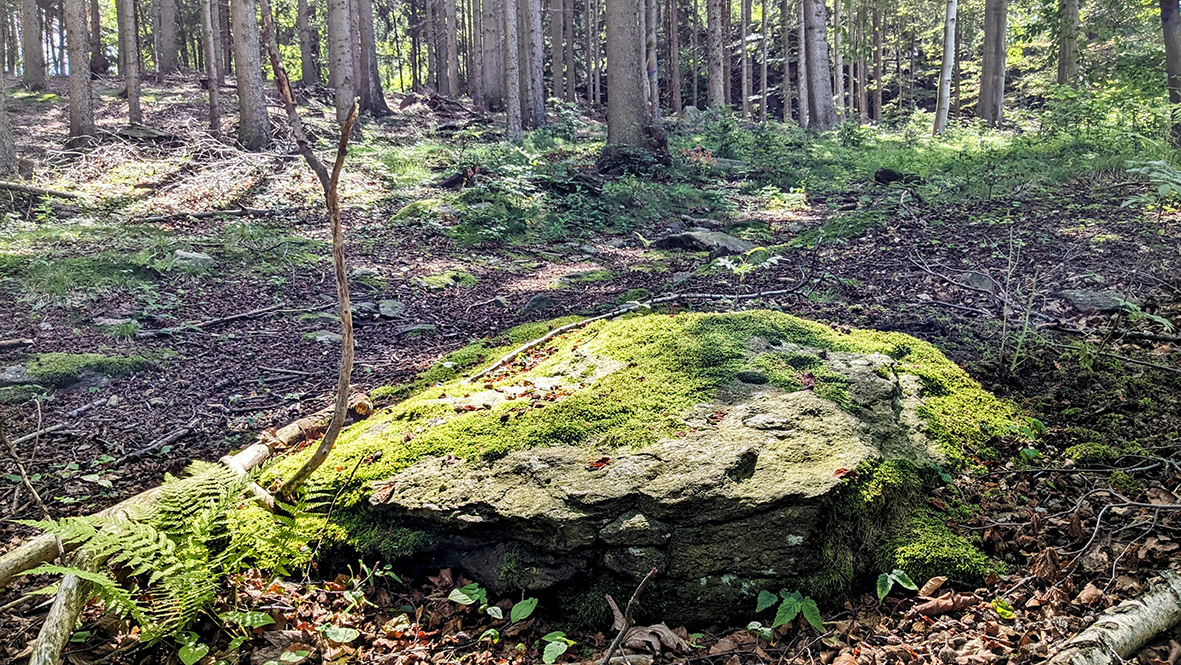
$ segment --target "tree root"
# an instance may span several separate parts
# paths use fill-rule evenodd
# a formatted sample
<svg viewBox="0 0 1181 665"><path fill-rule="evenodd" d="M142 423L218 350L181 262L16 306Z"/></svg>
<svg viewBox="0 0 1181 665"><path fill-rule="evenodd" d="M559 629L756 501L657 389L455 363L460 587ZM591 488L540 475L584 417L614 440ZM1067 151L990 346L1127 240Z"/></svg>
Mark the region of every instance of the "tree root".
<svg viewBox="0 0 1181 665"><path fill-rule="evenodd" d="M1166 571L1152 581L1138 598L1126 600L1107 611L1089 627L1065 643L1046 665L1112 665L1128 658L1159 634L1181 623L1181 575L1170 571Z"/></svg>

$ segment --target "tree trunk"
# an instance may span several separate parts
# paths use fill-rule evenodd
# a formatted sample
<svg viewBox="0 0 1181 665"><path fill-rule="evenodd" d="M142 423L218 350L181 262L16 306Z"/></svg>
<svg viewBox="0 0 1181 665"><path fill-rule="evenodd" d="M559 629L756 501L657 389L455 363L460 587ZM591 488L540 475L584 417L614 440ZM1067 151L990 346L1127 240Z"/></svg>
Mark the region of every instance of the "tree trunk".
<svg viewBox="0 0 1181 665"><path fill-rule="evenodd" d="M640 59L642 39L640 31L642 5L632 0L606 0L606 17L607 87L608 145L640 147L646 146L648 119L644 75L644 66Z"/></svg>
<svg viewBox="0 0 1181 665"><path fill-rule="evenodd" d="M700 92L699 88L700 70L700 61L698 49L699 9L697 0L692 0L691 16L689 21L690 35L690 70L692 78L692 96L691 107L700 108ZM675 4L677 0L670 0Z"/></svg>
<svg viewBox="0 0 1181 665"><path fill-rule="evenodd" d="M761 43L760 101L760 122L766 122L768 118L768 69L769 47L768 18L769 9L767 0L762 0L761 8L762 10Z"/></svg>
<svg viewBox="0 0 1181 665"><path fill-rule="evenodd" d="M117 13L120 38L127 51L123 60L123 66L119 73L125 77L126 89L126 96L128 103L128 119L131 124L142 124L142 113L140 101L140 80L138 50L138 34L135 28L135 0L116 0L120 9ZM73 65L71 60L71 71Z"/></svg>
<svg viewBox="0 0 1181 665"><path fill-rule="evenodd" d="M585 51L584 55L585 61L587 103L593 107L597 102L595 53L594 49L596 36L593 27L597 19L594 13L591 0L585 0L583 8L584 12L583 24L585 40Z"/></svg>
<svg viewBox="0 0 1181 665"><path fill-rule="evenodd" d="M522 127L521 94L517 20L517 0L503 0L503 22L505 72L506 132L510 140L518 140L523 136Z"/></svg>
<svg viewBox="0 0 1181 665"><path fill-rule="evenodd" d="M1059 54L1057 84L1062 85L1068 85L1073 88L1077 88L1079 73L1077 55L1080 22L1079 11L1079 0L1061 0L1061 12L1059 28Z"/></svg>
<svg viewBox="0 0 1181 665"><path fill-rule="evenodd" d="M599 46L601 41L599 0L592 0L592 10L587 19L590 37L588 41L591 72L591 97L590 102L592 106L597 107L602 103L602 79L601 59Z"/></svg>
<svg viewBox="0 0 1181 665"><path fill-rule="evenodd" d="M961 86L961 61L959 49L961 29L960 23L957 20L954 37L955 43L953 52L954 56L953 78L952 85L952 112L958 118L961 114L962 105Z"/></svg>
<svg viewBox="0 0 1181 665"><path fill-rule="evenodd" d="M1181 122L1178 118L1177 106L1181 104L1181 10L1178 0L1160 0L1161 20L1165 45L1167 76L1167 84L1170 103L1173 107L1172 115L1173 121L1171 136L1173 144L1181 147Z"/></svg>
<svg viewBox="0 0 1181 665"><path fill-rule="evenodd" d="M645 68L648 90L649 111L652 122L657 123L660 119L660 100L659 96L657 48L657 0L645 0Z"/></svg>
<svg viewBox="0 0 1181 665"><path fill-rule="evenodd" d="M314 35L311 25L311 9L308 0L298 0L297 11L297 34L300 46L301 62L301 75L300 84L307 87L318 85L320 81L320 72L316 57L319 42L318 37Z"/></svg>
<svg viewBox="0 0 1181 665"><path fill-rule="evenodd" d="M469 91L476 109L481 110L485 109L484 86L484 64L482 54L484 50L483 43L483 21L484 13L481 0L471 0L470 6L471 22L471 42L468 48L470 63L468 78Z"/></svg>
<svg viewBox="0 0 1181 665"><path fill-rule="evenodd" d="M91 82L91 75L88 64L88 54L90 42L86 0L64 0L65 19L68 36L69 62L69 107L70 125L68 145L75 145L87 142L95 135L95 126Z"/></svg>
<svg viewBox="0 0 1181 665"><path fill-rule="evenodd" d="M933 133L939 136L946 129L949 117L951 84L955 57L958 0L947 0L945 17L943 59L938 85L936 115Z"/></svg>
<svg viewBox="0 0 1181 665"><path fill-rule="evenodd" d="M1007 13L1008 0L986 0L984 26L984 49L982 61L982 72L977 115L994 128L1003 120L1003 103L1004 99Z"/></svg>
<svg viewBox="0 0 1181 665"><path fill-rule="evenodd" d="M262 149L270 142L270 123L264 94L256 0L231 0L232 41L239 105L239 116L238 139L240 144L248 150L255 151Z"/></svg>
<svg viewBox="0 0 1181 665"><path fill-rule="evenodd" d="M179 44L177 36L177 11L176 0L158 0L159 6L157 33L158 54L157 71L164 73L170 73L179 70L178 56L179 52Z"/></svg>
<svg viewBox="0 0 1181 665"><path fill-rule="evenodd" d="M733 106L732 76L733 54L732 49L733 45L732 16L733 11L732 0L722 0L722 11L723 57L722 70L725 104L728 108Z"/></svg>
<svg viewBox="0 0 1181 665"><path fill-rule="evenodd" d="M524 32L520 37L525 55L522 65L523 87L524 92L522 114L525 127L536 128L546 125L544 86L544 42L541 0L518 0L523 18L521 25Z"/></svg>
<svg viewBox="0 0 1181 665"><path fill-rule="evenodd" d="M680 30L679 11L676 0L668 0L668 34L669 56L667 66L669 73L670 104L673 114L677 115L681 113L683 105L682 94L682 77L680 55Z"/></svg>
<svg viewBox="0 0 1181 665"><path fill-rule="evenodd" d="M809 117L808 129L825 131L836 127L838 119L833 101L832 86L829 69L826 11L824 0L804 0L805 12L805 44L809 95L808 99Z"/></svg>
<svg viewBox="0 0 1181 665"><path fill-rule="evenodd" d="M845 77L842 47L842 25L841 6L844 0L833 0L833 22L834 32L833 43L835 66L834 73L835 79L834 86L836 95L835 102L839 117L843 119L846 105L845 98Z"/></svg>
<svg viewBox="0 0 1181 665"><path fill-rule="evenodd" d="M722 6L723 0L705 0L707 8L707 103L709 107L720 107L726 103L724 92L724 50L722 16Z"/></svg>
<svg viewBox="0 0 1181 665"><path fill-rule="evenodd" d="M872 17L873 80L872 101L872 119L876 122L880 122L882 117L884 81L883 68L882 25L881 10L877 6L875 1Z"/></svg>
<svg viewBox="0 0 1181 665"><path fill-rule="evenodd" d="M211 134L216 138L220 136L220 109L219 90L221 81L216 42L216 0L201 0L202 41L204 46L204 58L209 98L209 118Z"/></svg>
<svg viewBox="0 0 1181 665"><path fill-rule="evenodd" d="M104 52L102 40L100 5L98 0L91 0L90 7L91 46L90 67L93 74L106 74L109 70L109 61ZM174 28L175 30L175 11L173 11Z"/></svg>
<svg viewBox="0 0 1181 665"><path fill-rule="evenodd" d="M487 109L496 111L504 109L505 101L505 78L503 38L503 0L483 0L483 45L483 62L482 73L484 78L483 88Z"/></svg>
<svg viewBox="0 0 1181 665"><path fill-rule="evenodd" d="M334 91L335 106L338 123L343 126L355 102L355 74L353 70L352 46L350 24L350 0L327 0L327 14L330 84Z"/></svg>
<svg viewBox="0 0 1181 665"><path fill-rule="evenodd" d="M0 85L0 175L9 175L18 172L18 164L13 131L7 110L7 96Z"/></svg>
<svg viewBox="0 0 1181 665"><path fill-rule="evenodd" d="M446 72L442 93L449 97L458 97L460 92L458 66L459 60L457 38L457 11L456 0L442 0L444 41L443 39L445 66L441 66L440 70Z"/></svg>
<svg viewBox="0 0 1181 665"><path fill-rule="evenodd" d="M563 15L565 42L564 46L566 77L566 101L575 102L577 98L577 77L574 58L574 46L576 39L574 25L575 4L574 0L565 0Z"/></svg>
<svg viewBox="0 0 1181 665"><path fill-rule="evenodd" d="M21 43L23 78L23 82L26 88L32 91L40 91L44 89L46 79L44 50L41 43L42 27L41 13L36 0L21 0Z"/></svg>
<svg viewBox="0 0 1181 665"><path fill-rule="evenodd" d="M781 48L782 58L782 78L781 97L783 109L782 114L782 122L786 123L790 121L792 115L791 108L791 92L790 37L791 33L789 19L790 13L789 0L781 0L780 11Z"/></svg>
<svg viewBox="0 0 1181 665"><path fill-rule="evenodd" d="M808 57L805 45L807 40L804 16L807 10L805 4L808 0L799 0L800 10L798 14L799 20L797 31L797 52L798 107L797 116L799 125L805 128L809 126L810 89L807 63Z"/></svg>
<svg viewBox="0 0 1181 665"><path fill-rule="evenodd" d="M563 0L550 0L550 12L551 46L550 51L552 90L551 97L558 99L565 99L564 55L562 46L563 34Z"/></svg>
<svg viewBox="0 0 1181 665"><path fill-rule="evenodd" d="M358 13L359 45L362 67L357 76L364 90L365 107L361 109L375 117L388 115L390 110L385 100L377 58L373 5L372 0L356 0L355 7Z"/></svg>
<svg viewBox="0 0 1181 665"><path fill-rule="evenodd" d="M749 50L749 29L751 21L752 10L751 5L753 0L741 0L739 40L740 56L740 72L741 102L740 107L742 117L747 118L751 117L751 97L753 96L752 67Z"/></svg>

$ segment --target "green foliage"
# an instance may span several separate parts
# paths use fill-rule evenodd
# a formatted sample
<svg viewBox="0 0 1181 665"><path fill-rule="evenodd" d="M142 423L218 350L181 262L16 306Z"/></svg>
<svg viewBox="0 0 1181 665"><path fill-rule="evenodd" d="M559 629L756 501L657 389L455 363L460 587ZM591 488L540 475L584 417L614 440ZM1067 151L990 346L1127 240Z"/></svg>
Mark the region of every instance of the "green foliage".
<svg viewBox="0 0 1181 665"><path fill-rule="evenodd" d="M771 631L793 621L802 614L806 622L820 634L825 632L818 606L812 598L804 596L798 591L789 592L782 591L777 595L764 589L758 596L756 612L762 612L778 604L774 618L767 631ZM763 627L760 622L752 622L747 628L762 635Z"/></svg>
<svg viewBox="0 0 1181 665"><path fill-rule="evenodd" d="M907 589L914 591L918 589L917 585L900 569L894 569L893 571L879 575L876 585L876 592L879 605L890 592L895 584L897 584Z"/></svg>
<svg viewBox="0 0 1181 665"><path fill-rule="evenodd" d="M126 357L105 355L98 353L73 354L57 352L34 355L27 364L28 374L40 384L49 387L61 387L75 382L79 379L82 372L87 370L114 377L128 374L153 365L154 361L146 356L134 355Z"/></svg>
<svg viewBox="0 0 1181 665"><path fill-rule="evenodd" d="M105 562L105 567L96 572L79 568L45 564L28 574L72 574L89 581L109 612L138 622L146 640L156 641L169 635L180 635L181 644L191 656L201 647L182 633L214 599L221 580L256 562L255 542L231 537L228 517L237 511L250 480L221 465L195 462L184 479L167 478L156 503L113 518L92 516L24 523L57 535L63 542L79 547L91 561ZM258 539L276 540L270 545L295 554L300 548L290 532L280 530L276 535L257 535ZM280 524L289 523L290 519L276 515L271 518ZM248 613L239 617L245 622L259 622ZM293 513L306 509L306 505L294 507Z"/></svg>
<svg viewBox="0 0 1181 665"><path fill-rule="evenodd" d="M558 658L566 652L570 646L576 644L574 641L567 638L566 633L562 631L555 631L542 636L541 640L546 644L543 651L543 663L550 665L556 662Z"/></svg>

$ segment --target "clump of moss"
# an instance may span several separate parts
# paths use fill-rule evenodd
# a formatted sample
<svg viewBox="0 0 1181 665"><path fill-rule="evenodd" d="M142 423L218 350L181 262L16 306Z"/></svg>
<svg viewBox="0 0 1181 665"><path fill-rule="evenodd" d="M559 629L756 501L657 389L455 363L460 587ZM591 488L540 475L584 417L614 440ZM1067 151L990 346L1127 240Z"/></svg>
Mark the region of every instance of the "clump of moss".
<svg viewBox="0 0 1181 665"><path fill-rule="evenodd" d="M615 304L624 304L630 302L642 302L651 298L652 294L650 290L643 288L632 289L618 296L611 301Z"/></svg>
<svg viewBox="0 0 1181 665"><path fill-rule="evenodd" d="M1079 463L1105 463L1112 462L1120 458L1122 453L1118 449L1108 445L1096 442L1087 442L1066 448L1065 454L1071 459Z"/></svg>
<svg viewBox="0 0 1181 665"><path fill-rule="evenodd" d="M15 386L10 386L0 387L0 404L20 404L38 398L44 394L44 390L38 386L28 385L19 385Z"/></svg>
<svg viewBox="0 0 1181 665"><path fill-rule="evenodd" d="M1108 483L1110 487L1126 494L1134 494L1140 492L1143 488L1140 482L1126 472L1121 470L1115 470L1108 477Z"/></svg>
<svg viewBox="0 0 1181 665"><path fill-rule="evenodd" d="M999 564L991 560L964 536L954 533L939 516L926 508L921 508L918 513L892 542L892 560L882 570L901 569L914 579L921 581L937 576L946 576L954 580L970 584L979 584L990 571L998 569Z"/></svg>
<svg viewBox="0 0 1181 665"><path fill-rule="evenodd" d="M844 407L850 403L847 377L828 368L822 359L812 354L797 352L774 352L761 354L754 359L754 365L767 374L770 383L787 391L793 391L808 387L812 388L816 394L831 400Z"/></svg>
<svg viewBox="0 0 1181 665"><path fill-rule="evenodd" d="M87 370L113 377L125 375L152 365L154 361L142 355L122 356L109 356L97 353L73 354L54 352L35 355L27 365L30 377L40 384L49 387L61 387L77 382L82 372Z"/></svg>
<svg viewBox="0 0 1181 665"><path fill-rule="evenodd" d="M453 287L473 287L478 283L478 279L473 275L469 273L456 271L446 271L444 273L419 277L416 281L423 286L433 289L443 289Z"/></svg>

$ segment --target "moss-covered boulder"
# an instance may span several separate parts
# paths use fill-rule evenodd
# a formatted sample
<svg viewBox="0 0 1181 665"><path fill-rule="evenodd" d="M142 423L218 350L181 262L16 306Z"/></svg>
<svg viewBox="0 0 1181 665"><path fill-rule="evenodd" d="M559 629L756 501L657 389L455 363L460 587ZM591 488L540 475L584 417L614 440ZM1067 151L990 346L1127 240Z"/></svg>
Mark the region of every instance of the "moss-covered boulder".
<svg viewBox="0 0 1181 665"><path fill-rule="evenodd" d="M531 351L507 367L468 383L452 360L450 379L423 386L399 404L344 433L333 461L314 480L344 492L340 537L391 556L415 554L439 564L460 565L474 578L498 592L589 589L588 582L628 588L655 566L661 573L651 598L669 620L693 621L748 614L759 590L796 589L829 597L848 590L856 575L905 562L915 576L942 569L961 577L979 575L986 562L970 545L918 511L922 468L954 466L987 443L991 431L1012 429L1014 409L990 395L932 346L907 335L869 331L843 332L773 311L727 314L650 315L595 322ZM486 352L456 355L473 361L469 372L492 361L497 355L485 345ZM600 591L590 603L602 608ZM298 455L280 466L300 463Z"/></svg>

